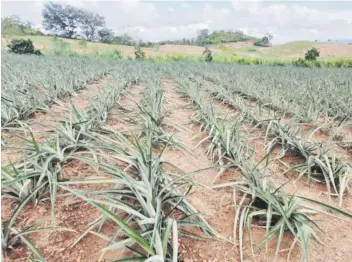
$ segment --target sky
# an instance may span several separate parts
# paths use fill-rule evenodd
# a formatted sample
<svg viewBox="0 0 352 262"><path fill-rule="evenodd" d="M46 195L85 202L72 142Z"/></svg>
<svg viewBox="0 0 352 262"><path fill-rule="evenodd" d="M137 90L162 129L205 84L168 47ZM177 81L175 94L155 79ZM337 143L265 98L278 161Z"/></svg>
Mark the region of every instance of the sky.
<svg viewBox="0 0 352 262"><path fill-rule="evenodd" d="M150 41L172 40L195 37L199 29L219 30L241 30L250 35L260 37L269 32L274 37L272 43L277 44L297 40L317 40L321 41L352 38L352 1L271 1L241 1L237 0L231 1L136 1L132 0L116 1L104 1L94 0L90 1L62 0L57 3L68 4L96 12L105 17L107 27L113 29L116 34L128 33L135 38ZM43 5L46 1L13 1L1 1L1 16L19 15L23 19L31 22L37 27L42 28L42 18L41 14Z"/></svg>

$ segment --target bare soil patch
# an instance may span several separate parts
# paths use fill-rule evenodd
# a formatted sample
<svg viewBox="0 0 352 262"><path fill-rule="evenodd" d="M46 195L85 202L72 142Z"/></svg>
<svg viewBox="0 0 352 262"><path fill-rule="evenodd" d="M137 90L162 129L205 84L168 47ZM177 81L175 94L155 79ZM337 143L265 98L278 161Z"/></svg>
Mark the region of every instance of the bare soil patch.
<svg viewBox="0 0 352 262"><path fill-rule="evenodd" d="M195 139L193 138L199 134L199 126L192 124L190 118L195 109L187 109L189 103L180 96L175 90L171 82L165 81L162 86L166 99L165 108L170 114L165 120L166 123L173 123L177 126L177 130L173 136L180 142L187 151L192 152L191 154L169 149L165 150L164 155L165 159L184 171L189 172L214 166L205 153L205 149L202 147L195 148L201 138ZM201 172L192 176L192 180L204 186L198 186L189 194L188 199L193 206L197 209L213 228L225 237L231 239L232 235L233 221L233 211L227 207L231 204L232 194L225 190L217 191L207 188L212 185L212 182L218 172L217 168ZM182 237L180 242L180 246L184 261L236 261L236 251L233 244L229 243L224 240L220 240L198 241L193 239Z"/></svg>
<svg viewBox="0 0 352 262"><path fill-rule="evenodd" d="M112 108L109 113L107 124L107 129L112 130L112 131L117 130L122 133L130 135L138 135L139 131L137 123L133 123L136 121L138 114L138 106L140 102L141 98L141 93L145 87L142 85L134 85L129 89L129 94L125 96L120 99L119 107Z"/></svg>
<svg viewBox="0 0 352 262"><path fill-rule="evenodd" d="M352 45L348 44L338 43L334 43L332 44L328 44L320 45L318 49L319 49L321 58L322 57L352 57Z"/></svg>

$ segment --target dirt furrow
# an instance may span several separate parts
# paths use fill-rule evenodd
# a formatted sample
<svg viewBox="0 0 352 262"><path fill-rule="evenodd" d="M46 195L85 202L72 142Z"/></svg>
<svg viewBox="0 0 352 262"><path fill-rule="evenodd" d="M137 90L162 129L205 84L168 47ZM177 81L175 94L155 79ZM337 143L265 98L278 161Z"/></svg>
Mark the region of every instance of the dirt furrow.
<svg viewBox="0 0 352 262"><path fill-rule="evenodd" d="M191 116L194 112L194 108L188 109L189 103L180 96L176 91L171 81L163 81L162 88L166 99L164 107L169 113L165 120L165 123L173 125L174 136L183 146L190 153L169 149L165 150L164 155L165 159L184 171L189 172L206 168L213 166L213 162L206 156L204 147L195 148L201 137L194 139L195 136L199 135L199 126L191 124ZM189 195L188 199L192 205L196 208L209 223L212 227L225 237L231 239L233 230L233 211L227 207L231 204L232 195L230 191L223 190L219 191L215 191L206 187L211 186L213 180L218 173L217 169L200 172L192 177L195 182L204 185L196 187ZM184 261L237 261L238 259L234 245L225 241L209 241L203 242L188 238L182 237L180 243Z"/></svg>
<svg viewBox="0 0 352 262"><path fill-rule="evenodd" d="M106 128L113 131L118 131L124 134L131 135L138 135L140 130L138 123L137 123L139 111L138 106L141 100L142 94L141 94L145 87L146 86L140 85L135 85L130 88L128 95L124 96L120 99L119 106L111 109L109 112L108 122L107 120Z"/></svg>
<svg viewBox="0 0 352 262"><path fill-rule="evenodd" d="M90 104L90 100L98 96L108 84L114 82L114 77L108 74L107 76L90 84L84 89L76 93L71 97L66 97L60 102L56 104L52 105L50 112L45 114L39 113L32 119L28 121L28 123L34 131L43 131L43 126L45 130L45 128L49 128L58 121L64 121L68 111L69 112L75 107L79 111L88 108Z"/></svg>

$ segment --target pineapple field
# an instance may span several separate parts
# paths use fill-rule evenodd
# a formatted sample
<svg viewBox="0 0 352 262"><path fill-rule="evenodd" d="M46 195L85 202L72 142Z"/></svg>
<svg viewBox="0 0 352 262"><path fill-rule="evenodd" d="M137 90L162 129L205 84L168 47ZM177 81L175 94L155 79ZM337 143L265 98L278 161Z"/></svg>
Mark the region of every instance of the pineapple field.
<svg viewBox="0 0 352 262"><path fill-rule="evenodd" d="M28 56L2 53L1 127L2 247L2 261L186 261L352 261L352 70L345 68L309 68L193 62L153 62L133 60L102 60L83 57L49 56Z"/></svg>

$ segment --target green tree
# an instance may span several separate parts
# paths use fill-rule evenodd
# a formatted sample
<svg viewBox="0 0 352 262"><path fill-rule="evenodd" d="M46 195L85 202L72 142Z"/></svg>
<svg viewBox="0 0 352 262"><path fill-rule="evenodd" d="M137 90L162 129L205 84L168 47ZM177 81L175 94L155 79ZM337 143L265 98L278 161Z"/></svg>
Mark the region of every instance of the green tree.
<svg viewBox="0 0 352 262"><path fill-rule="evenodd" d="M273 38L274 37L270 34L266 34L263 38L254 43L254 45L266 47L268 47L272 46L271 42L270 42Z"/></svg>
<svg viewBox="0 0 352 262"><path fill-rule="evenodd" d="M42 13L43 17L43 25L46 30L53 32L53 33L66 38L73 38L81 24L82 20L82 10L73 6L68 5L64 6L60 4L51 2L44 4L44 8Z"/></svg>
<svg viewBox="0 0 352 262"><path fill-rule="evenodd" d="M105 28L101 29L97 32L98 36L98 40L103 43L109 43L109 44L113 42L114 35L112 30L110 29Z"/></svg>
<svg viewBox="0 0 352 262"><path fill-rule="evenodd" d="M139 60L141 60L145 59L145 53L138 44L137 46L136 44L135 49L135 53L134 51L135 55L135 58Z"/></svg>
<svg viewBox="0 0 352 262"><path fill-rule="evenodd" d="M51 2L44 4L44 8L42 13L43 17L43 25L45 29L65 38L74 38L80 31L87 40L92 41L96 39L98 30L105 25L105 18L95 13L69 5L63 5Z"/></svg>
<svg viewBox="0 0 352 262"><path fill-rule="evenodd" d="M10 48L10 52L12 52L18 54L30 54L41 55L41 53L40 51L35 49L33 43L30 39L26 40L22 39L15 39L10 42L12 43L7 46Z"/></svg>
<svg viewBox="0 0 352 262"><path fill-rule="evenodd" d="M105 18L95 13L83 10L82 11L82 17L81 26L82 32L85 37L88 41L92 41L96 39L97 37L97 33L105 24Z"/></svg>
<svg viewBox="0 0 352 262"><path fill-rule="evenodd" d="M203 53L204 58L206 62L211 62L213 59L211 50L207 47L206 47Z"/></svg>
<svg viewBox="0 0 352 262"><path fill-rule="evenodd" d="M133 46L138 45L136 41L134 41L134 39L130 36L126 34L124 34L122 35L113 37L113 43L116 44L126 45Z"/></svg>
<svg viewBox="0 0 352 262"><path fill-rule="evenodd" d="M27 21L23 21L19 16L11 16L3 18L2 17L1 24L1 33L3 36L24 35L40 35L41 33L39 30L35 29L31 23Z"/></svg>
<svg viewBox="0 0 352 262"><path fill-rule="evenodd" d="M314 61L319 57L320 53L317 49L317 48L314 47L312 48L306 52L305 56L305 60L310 61Z"/></svg>

